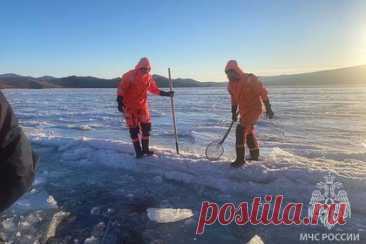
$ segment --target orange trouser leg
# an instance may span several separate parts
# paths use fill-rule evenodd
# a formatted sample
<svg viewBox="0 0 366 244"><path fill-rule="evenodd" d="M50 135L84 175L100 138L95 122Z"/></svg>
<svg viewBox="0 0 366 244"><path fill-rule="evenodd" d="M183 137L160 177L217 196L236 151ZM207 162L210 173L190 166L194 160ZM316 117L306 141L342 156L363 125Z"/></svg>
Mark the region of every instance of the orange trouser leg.
<svg viewBox="0 0 366 244"><path fill-rule="evenodd" d="M142 150L139 136L140 132L139 123L137 115L134 113L129 112L125 112L125 117L128 128L129 126L129 131L131 139L133 143L134 149L136 154L136 158L141 158L143 154L142 155Z"/></svg>
<svg viewBox="0 0 366 244"><path fill-rule="evenodd" d="M236 128L236 162L244 162L245 154L245 145L244 141L245 137L244 128L241 124L238 124Z"/></svg>
<svg viewBox="0 0 366 244"><path fill-rule="evenodd" d="M256 137L255 130L254 126L253 126L251 131L246 136L246 143L249 149L252 161L253 160L258 160L259 154L259 145Z"/></svg>

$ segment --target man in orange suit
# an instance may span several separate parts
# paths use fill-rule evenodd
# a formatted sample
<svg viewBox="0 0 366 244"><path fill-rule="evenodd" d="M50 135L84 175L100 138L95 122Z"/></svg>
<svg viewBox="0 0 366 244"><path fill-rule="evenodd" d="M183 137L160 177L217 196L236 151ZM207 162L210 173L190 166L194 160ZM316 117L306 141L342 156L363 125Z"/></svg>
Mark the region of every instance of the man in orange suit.
<svg viewBox="0 0 366 244"><path fill-rule="evenodd" d="M225 72L229 80L228 87L228 92L230 93L232 106L232 119L236 122L239 109L240 121L236 129L236 160L231 165L234 167L241 167L245 162L245 143L247 144L250 154L250 160L258 160L259 156L259 146L255 134L255 124L262 113L262 103L264 103L266 109L267 117L271 119L273 118L274 114L271 107L266 88L262 84L255 75L243 72L240 68L235 60L230 60L225 67Z"/></svg>
<svg viewBox="0 0 366 244"><path fill-rule="evenodd" d="M117 96L118 107L119 111L123 113L127 124L134 147L136 155L136 158L141 158L145 155L151 155L154 153L149 148L149 139L151 128L151 117L150 115L147 97L148 92L156 95L163 96L172 97L175 92L166 92L159 89L155 81L150 73L151 67L149 60L144 56L138 63L135 68L122 75L122 77L118 87Z"/></svg>

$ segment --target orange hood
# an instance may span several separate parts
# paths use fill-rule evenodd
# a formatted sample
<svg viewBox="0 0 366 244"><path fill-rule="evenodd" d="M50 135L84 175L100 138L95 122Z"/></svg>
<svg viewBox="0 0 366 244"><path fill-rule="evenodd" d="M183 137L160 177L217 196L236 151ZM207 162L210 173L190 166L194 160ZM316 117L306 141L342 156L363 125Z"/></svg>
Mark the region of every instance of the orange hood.
<svg viewBox="0 0 366 244"><path fill-rule="evenodd" d="M225 73L228 70L234 70L239 74L242 76L246 75L245 74L241 69L238 64L236 60L229 60L225 67Z"/></svg>
<svg viewBox="0 0 366 244"><path fill-rule="evenodd" d="M148 58L144 57L143 58L142 57L136 66L135 65L135 70L141 69L142 68L146 68L150 70L151 68L150 62L149 62Z"/></svg>

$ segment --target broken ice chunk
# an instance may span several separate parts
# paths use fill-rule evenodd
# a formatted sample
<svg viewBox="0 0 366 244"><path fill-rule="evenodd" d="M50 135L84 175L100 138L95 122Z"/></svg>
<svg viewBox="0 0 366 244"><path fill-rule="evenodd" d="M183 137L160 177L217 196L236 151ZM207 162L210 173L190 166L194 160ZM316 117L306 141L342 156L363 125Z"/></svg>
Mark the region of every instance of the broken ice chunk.
<svg viewBox="0 0 366 244"><path fill-rule="evenodd" d="M92 216L93 215L99 215L101 211L101 208L97 206L95 207L93 207L90 212Z"/></svg>
<svg viewBox="0 0 366 244"><path fill-rule="evenodd" d="M50 225L49 225L46 238L47 238L47 240L55 236L58 225L62 222L64 218L68 217L71 214L67 212L59 211L61 212L57 212L52 218Z"/></svg>
<svg viewBox="0 0 366 244"><path fill-rule="evenodd" d="M84 244L98 244L99 242L97 238L93 236L90 237L86 239L85 238Z"/></svg>
<svg viewBox="0 0 366 244"><path fill-rule="evenodd" d="M257 235L256 235L248 242L246 243L248 244L264 244L263 240Z"/></svg>
<svg viewBox="0 0 366 244"><path fill-rule="evenodd" d="M192 210L188 209L183 209L163 208L148 208L147 211L147 215L150 220L160 223L166 223L175 222L186 219L190 218L194 215L193 214Z"/></svg>
<svg viewBox="0 0 366 244"><path fill-rule="evenodd" d="M58 206L57 207L57 202L52 195L50 195L47 200L47 203L52 207L53 207L57 208Z"/></svg>

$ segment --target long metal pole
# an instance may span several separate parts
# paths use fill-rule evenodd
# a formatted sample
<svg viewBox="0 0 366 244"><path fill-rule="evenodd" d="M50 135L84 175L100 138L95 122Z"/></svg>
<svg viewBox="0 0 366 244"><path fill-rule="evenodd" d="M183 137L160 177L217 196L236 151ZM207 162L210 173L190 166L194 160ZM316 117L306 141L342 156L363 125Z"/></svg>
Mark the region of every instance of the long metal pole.
<svg viewBox="0 0 366 244"><path fill-rule="evenodd" d="M176 145L176 151L178 155L179 153L178 138L176 125L175 108L173 97L171 97L171 105L172 113L173 125L175 137ZM169 83L170 91L173 91L173 83L171 77L171 71L169 67L168 69L169 79Z"/></svg>

